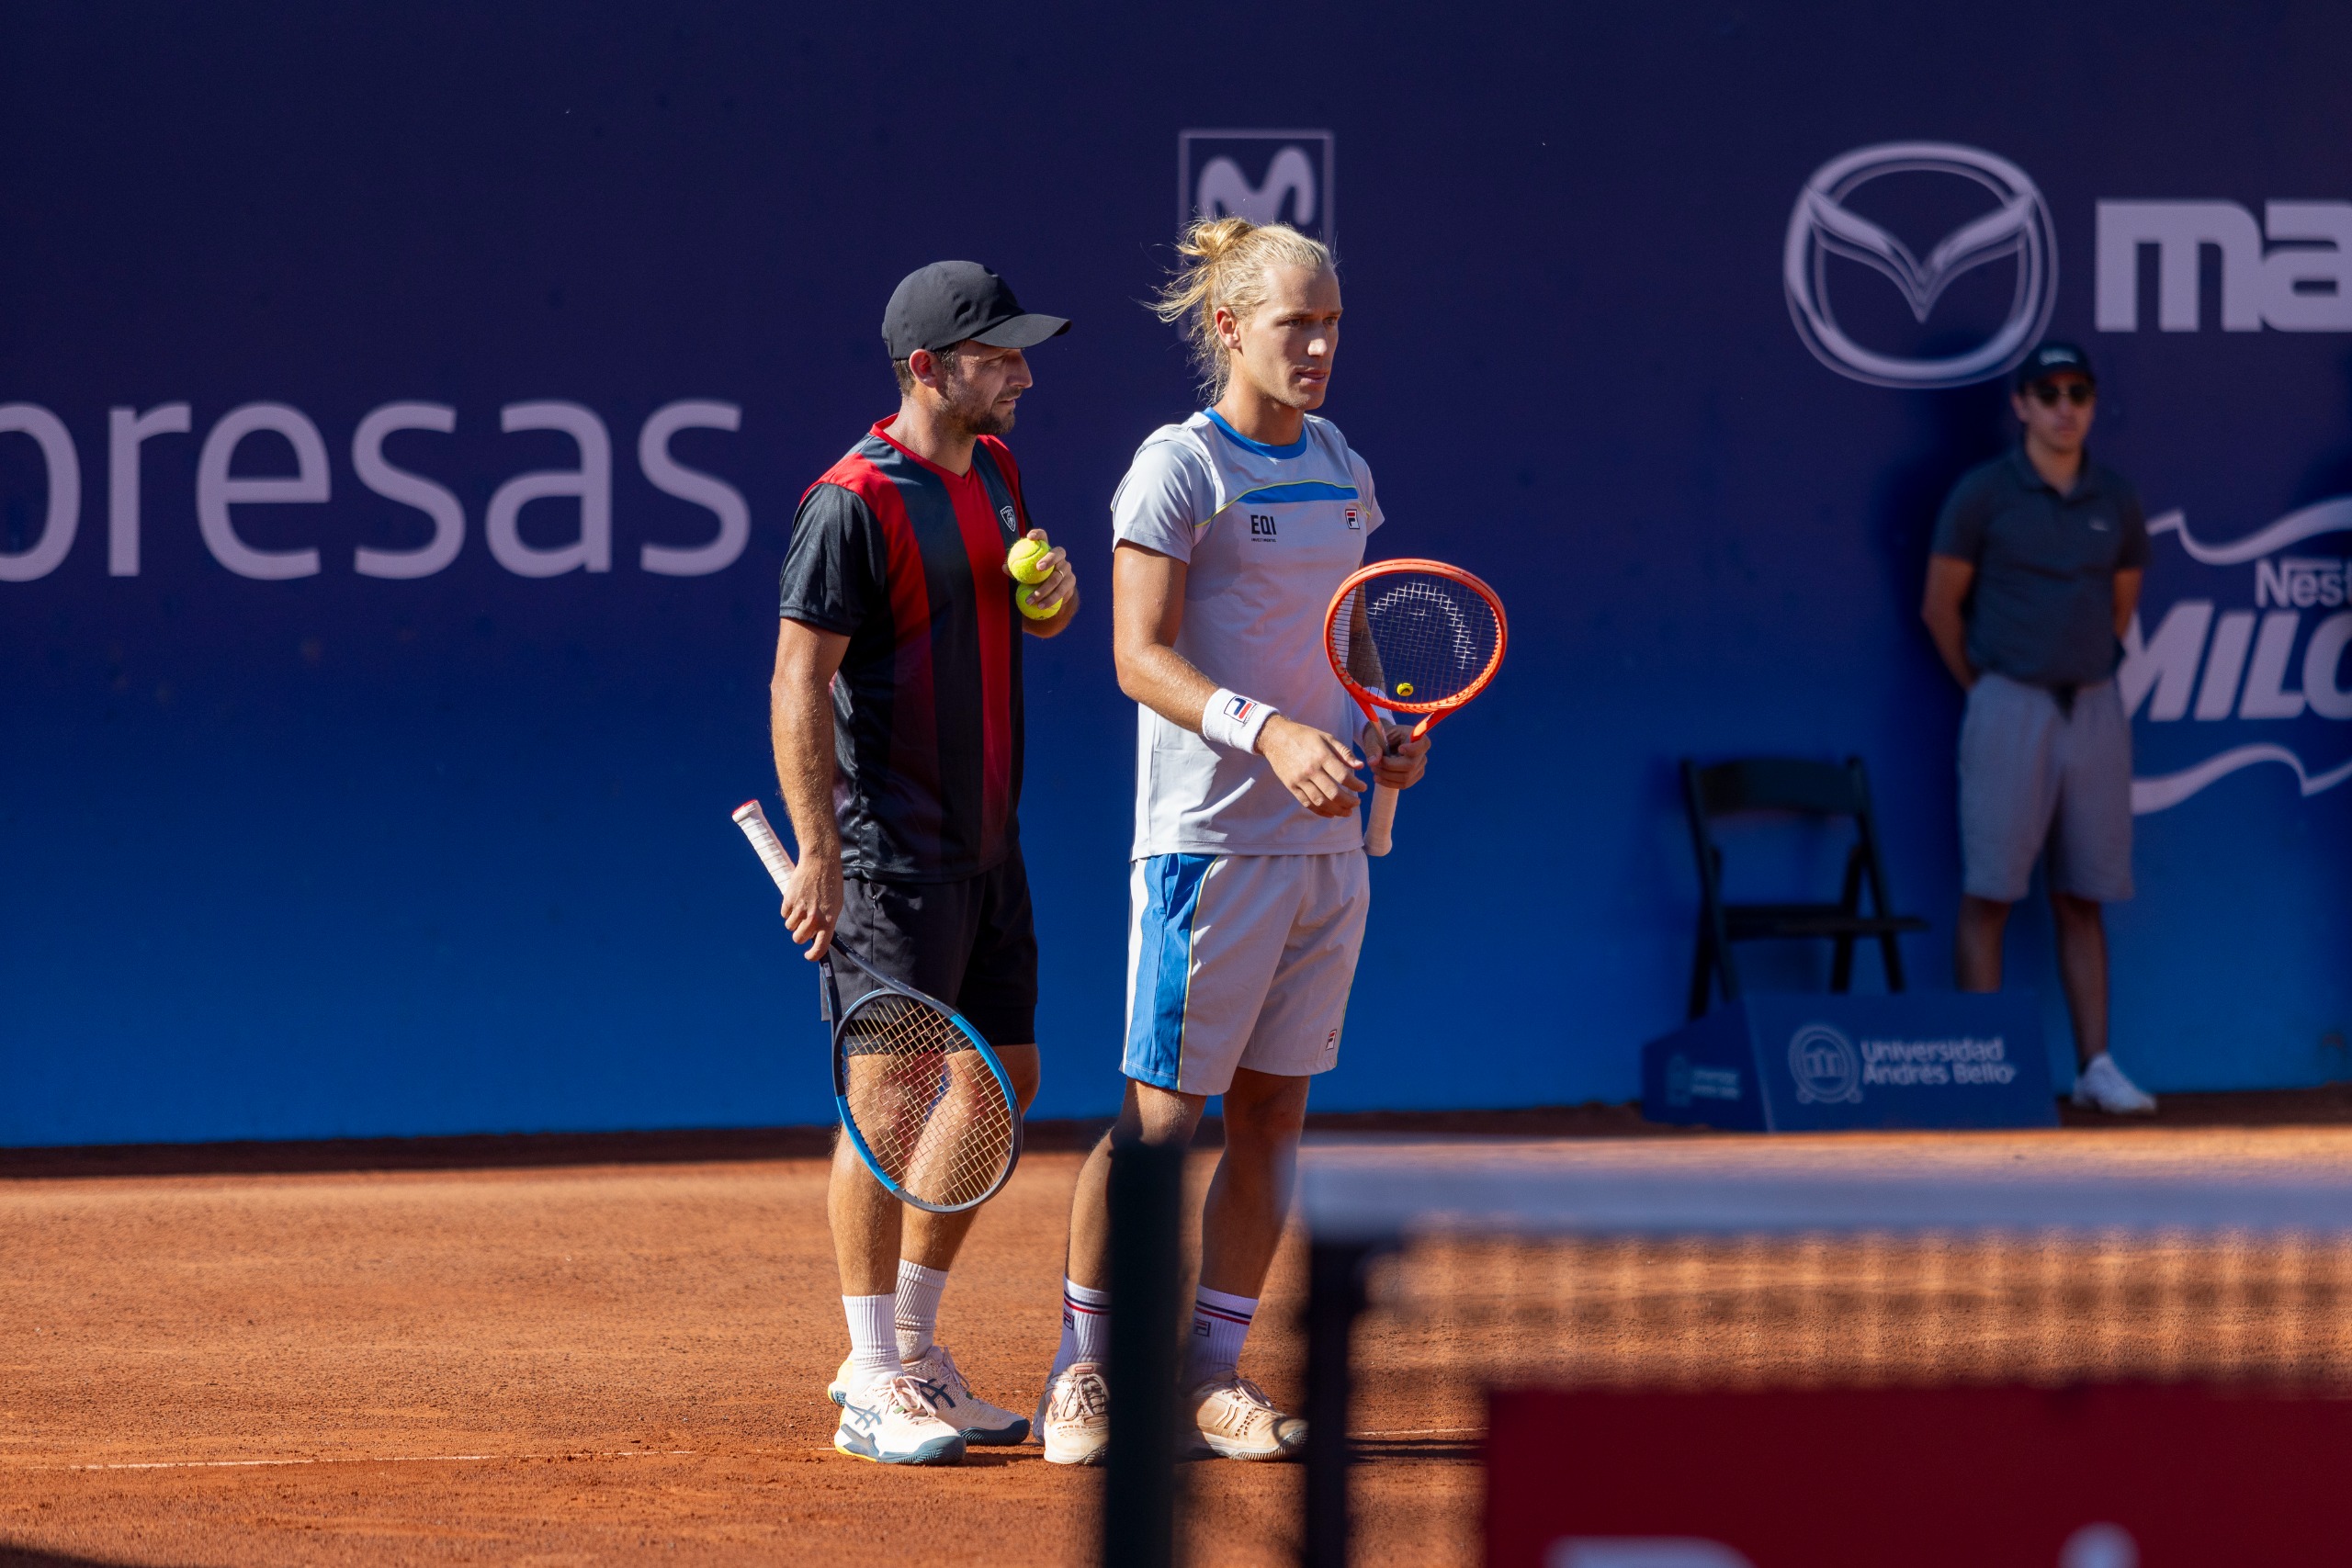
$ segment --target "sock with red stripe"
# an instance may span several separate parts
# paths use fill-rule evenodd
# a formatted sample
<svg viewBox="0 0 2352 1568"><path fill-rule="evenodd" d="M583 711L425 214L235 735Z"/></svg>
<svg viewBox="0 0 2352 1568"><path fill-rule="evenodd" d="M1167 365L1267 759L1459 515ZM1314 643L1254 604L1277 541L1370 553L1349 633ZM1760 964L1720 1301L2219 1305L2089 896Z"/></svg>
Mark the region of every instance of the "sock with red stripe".
<svg viewBox="0 0 2352 1568"><path fill-rule="evenodd" d="M1188 1341L1183 1382L1189 1386L1234 1376L1238 1371L1238 1360L1258 1304L1258 1299L1229 1294L1203 1287L1198 1290Z"/></svg>
<svg viewBox="0 0 2352 1568"><path fill-rule="evenodd" d="M1110 1292L1080 1286L1065 1277L1063 1295L1062 1335L1051 1375L1057 1377L1070 1365L1083 1360L1102 1364L1108 1359Z"/></svg>

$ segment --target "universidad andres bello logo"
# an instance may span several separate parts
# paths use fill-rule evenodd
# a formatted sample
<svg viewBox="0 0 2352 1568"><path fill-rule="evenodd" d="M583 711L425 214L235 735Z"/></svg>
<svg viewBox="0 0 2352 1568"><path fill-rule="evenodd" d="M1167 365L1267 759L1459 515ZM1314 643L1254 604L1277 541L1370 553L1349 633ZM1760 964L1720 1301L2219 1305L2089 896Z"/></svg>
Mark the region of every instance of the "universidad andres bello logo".
<svg viewBox="0 0 2352 1568"><path fill-rule="evenodd" d="M2352 694L2344 657L2352 640L2352 581L2343 551L2352 532L2352 495L2306 506L2236 539L2218 543L2198 536L2178 510L2150 520L2154 549L2150 582L2184 590L2162 604L2147 592L2127 632L2119 691L2135 723L2134 811L2143 815L2169 809L2239 770L2270 765L2290 770L2302 795L2317 795L2352 779Z"/></svg>

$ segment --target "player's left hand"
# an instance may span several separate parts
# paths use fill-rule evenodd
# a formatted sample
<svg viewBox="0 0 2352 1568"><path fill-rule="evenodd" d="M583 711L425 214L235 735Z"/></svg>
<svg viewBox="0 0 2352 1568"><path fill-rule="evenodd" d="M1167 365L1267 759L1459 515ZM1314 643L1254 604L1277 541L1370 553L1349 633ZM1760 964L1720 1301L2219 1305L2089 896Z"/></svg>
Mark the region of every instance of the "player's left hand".
<svg viewBox="0 0 2352 1568"><path fill-rule="evenodd" d="M1378 729L1367 723L1363 744L1366 755L1372 761L1374 784L1401 790L1419 783L1425 772L1431 736L1424 732L1418 739L1410 739L1412 726L1392 722Z"/></svg>
<svg viewBox="0 0 2352 1568"><path fill-rule="evenodd" d="M1054 547L1041 558L1052 573L1042 582L1031 590L1031 604L1062 609L1076 594L1077 579L1062 547ZM1024 536L1043 544L1050 544L1046 530L1033 527Z"/></svg>

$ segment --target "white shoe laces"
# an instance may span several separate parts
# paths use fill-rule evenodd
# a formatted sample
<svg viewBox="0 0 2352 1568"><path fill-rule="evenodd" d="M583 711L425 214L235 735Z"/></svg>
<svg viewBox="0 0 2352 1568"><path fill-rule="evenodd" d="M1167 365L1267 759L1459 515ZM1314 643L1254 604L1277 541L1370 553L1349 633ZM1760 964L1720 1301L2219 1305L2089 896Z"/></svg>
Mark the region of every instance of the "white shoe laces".
<svg viewBox="0 0 2352 1568"><path fill-rule="evenodd" d="M951 1393L969 1396L969 1386L949 1350L942 1344L934 1343L915 1363L920 1371L911 1373L925 1382L943 1387Z"/></svg>
<svg viewBox="0 0 2352 1568"><path fill-rule="evenodd" d="M1067 1371L1056 1381L1048 1408L1048 1419L1069 1419L1101 1416L1107 1413L1107 1386L1100 1374L1090 1371L1080 1373Z"/></svg>
<svg viewBox="0 0 2352 1568"><path fill-rule="evenodd" d="M887 1387L886 1408L906 1417L922 1419L937 1419L929 1402L928 1392L920 1379L910 1374L902 1374L889 1380Z"/></svg>

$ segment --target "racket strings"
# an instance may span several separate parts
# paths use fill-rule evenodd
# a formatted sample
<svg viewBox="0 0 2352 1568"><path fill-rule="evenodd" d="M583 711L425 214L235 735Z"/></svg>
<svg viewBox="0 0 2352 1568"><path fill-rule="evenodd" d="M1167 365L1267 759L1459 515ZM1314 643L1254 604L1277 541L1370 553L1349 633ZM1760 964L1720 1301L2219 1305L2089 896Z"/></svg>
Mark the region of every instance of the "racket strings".
<svg viewBox="0 0 2352 1568"><path fill-rule="evenodd" d="M1014 1156L1014 1111L995 1075L967 1037L940 1012L903 996L885 991L856 1008L843 1027L842 1041L849 1115L879 1168L908 1194L923 1202L946 1207L973 1202L991 1190Z"/></svg>
<svg viewBox="0 0 2352 1568"><path fill-rule="evenodd" d="M1398 572L1377 576L1351 590L1330 624L1335 662L1369 691L1414 705L1446 704L1471 690L1494 663L1501 630L1494 606L1476 588L1435 573Z"/></svg>

